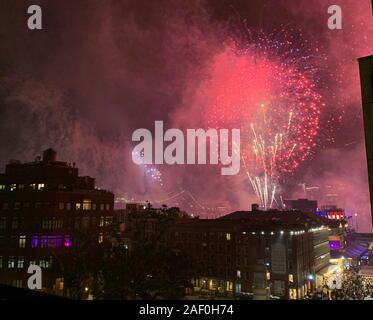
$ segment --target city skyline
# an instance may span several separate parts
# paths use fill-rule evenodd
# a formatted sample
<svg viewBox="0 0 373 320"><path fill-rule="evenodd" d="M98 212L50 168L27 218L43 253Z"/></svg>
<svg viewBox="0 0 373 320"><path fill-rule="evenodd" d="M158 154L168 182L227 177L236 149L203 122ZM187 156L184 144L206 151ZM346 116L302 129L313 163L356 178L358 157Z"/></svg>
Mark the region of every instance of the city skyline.
<svg viewBox="0 0 373 320"><path fill-rule="evenodd" d="M4 167L11 158L27 162L49 146L56 149L63 160L76 162L84 175L95 176L100 187L113 191L117 197L171 205L176 204L188 211L214 211L221 215L237 210L248 210L258 199L248 176L222 177L216 168L204 167L153 165L138 167L131 162L132 132L139 128L151 129L155 120L164 121L167 127L186 128L226 125L231 130L242 119L248 122L257 120L251 116L252 104L262 98L251 94L255 89L262 90L268 83L259 79L264 72L282 71L268 80L270 84L278 80L282 84L279 88L291 96L285 72L293 60L298 71L291 74L299 83L313 86L313 102L318 103L319 115L312 114L304 123L300 116L294 118L301 127L310 122L319 127L314 138L306 140L311 152L297 152L298 166L286 172L293 162L282 162L282 171L272 177L283 199L302 198L298 185L340 188L338 195L344 204L336 203L352 215L358 212L360 231L372 231L369 200L358 63L357 58L371 54L373 28L370 0L363 1L358 5L353 1L343 0L340 4L343 9L343 30L328 30L327 25L327 4L315 0L293 5L278 5L274 11L270 8L274 1L233 1L230 5L223 1L192 1L188 6L175 1L151 4L147 1L115 3L111 2L101 3L79 2L73 12L64 2L42 3L48 13L44 18L44 31L32 33L24 26L25 4L8 2L1 12L1 30L5 30L0 59L3 70L0 92L1 114L1 137L0 166ZM243 109L236 106L243 103L242 97L251 104ZM289 110L284 110L280 120L288 119ZM222 103L214 111L216 99L220 96ZM307 84L301 81L303 74L307 79ZM233 106L226 102L232 100L237 103ZM261 169L256 169L259 178L262 174ZM233 109L236 118L230 118Z"/></svg>

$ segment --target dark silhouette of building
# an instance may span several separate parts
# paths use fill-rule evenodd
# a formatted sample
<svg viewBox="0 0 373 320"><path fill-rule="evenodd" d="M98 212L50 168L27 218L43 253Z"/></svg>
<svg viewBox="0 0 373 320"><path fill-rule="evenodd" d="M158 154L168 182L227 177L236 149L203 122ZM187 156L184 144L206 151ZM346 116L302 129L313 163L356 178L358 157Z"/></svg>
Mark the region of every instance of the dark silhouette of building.
<svg viewBox="0 0 373 320"><path fill-rule="evenodd" d="M367 157L368 167L369 181L370 191L371 207L373 204L373 56L359 58L360 72L361 86L362 96L363 112L365 132L365 137ZM373 213L372 216L373 219Z"/></svg>
<svg viewBox="0 0 373 320"><path fill-rule="evenodd" d="M76 243L77 234L84 232L88 234L96 244L95 249L98 256L108 242L105 238L105 227L110 223L113 216L114 195L110 192L103 190L98 190L95 186L95 179L91 177L78 175L78 168L73 164L56 160L56 152L50 148L43 152L43 157L31 162L10 161L6 166L5 173L0 174L0 282L18 287L27 287L27 269L30 264L38 264L42 269L43 289L48 292L62 294L64 280L59 269L56 257L63 256L67 249Z"/></svg>

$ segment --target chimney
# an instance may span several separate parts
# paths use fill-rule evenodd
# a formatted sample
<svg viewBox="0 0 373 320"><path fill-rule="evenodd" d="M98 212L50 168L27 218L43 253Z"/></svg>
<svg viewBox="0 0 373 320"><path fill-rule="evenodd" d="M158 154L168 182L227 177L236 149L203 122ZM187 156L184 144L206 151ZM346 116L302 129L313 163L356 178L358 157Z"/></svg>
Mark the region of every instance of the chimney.
<svg viewBox="0 0 373 320"><path fill-rule="evenodd" d="M52 162L56 160L56 151L51 148L46 149L43 153L43 162Z"/></svg>

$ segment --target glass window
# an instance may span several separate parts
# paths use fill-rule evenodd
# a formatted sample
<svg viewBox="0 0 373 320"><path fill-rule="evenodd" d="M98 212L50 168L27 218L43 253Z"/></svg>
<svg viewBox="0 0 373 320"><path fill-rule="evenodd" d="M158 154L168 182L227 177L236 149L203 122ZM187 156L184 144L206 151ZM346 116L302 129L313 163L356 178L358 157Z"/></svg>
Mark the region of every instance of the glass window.
<svg viewBox="0 0 373 320"><path fill-rule="evenodd" d="M88 228L89 226L89 217L83 217L82 220L82 227L84 228Z"/></svg>
<svg viewBox="0 0 373 320"><path fill-rule="evenodd" d="M12 220L12 229L17 229L19 224L19 219L18 217L14 217Z"/></svg>
<svg viewBox="0 0 373 320"><path fill-rule="evenodd" d="M90 199L84 199L83 202L83 210L91 210L92 203Z"/></svg>
<svg viewBox="0 0 373 320"><path fill-rule="evenodd" d="M71 203L66 203L66 210L69 210L67 211L71 210Z"/></svg>
<svg viewBox="0 0 373 320"><path fill-rule="evenodd" d="M41 191L45 189L45 184L43 183L39 183L37 186L38 190Z"/></svg>
<svg viewBox="0 0 373 320"><path fill-rule="evenodd" d="M100 204L100 209L102 212L105 208L105 205L104 204Z"/></svg>
<svg viewBox="0 0 373 320"><path fill-rule="evenodd" d="M14 257L10 257L8 260L8 268L11 269L15 268L15 261Z"/></svg>
<svg viewBox="0 0 373 320"><path fill-rule="evenodd" d="M10 187L10 191L16 191L17 187L17 184L11 184Z"/></svg>
<svg viewBox="0 0 373 320"><path fill-rule="evenodd" d="M9 206L8 203L3 203L2 206L2 210L8 210Z"/></svg>
<svg viewBox="0 0 373 320"><path fill-rule="evenodd" d="M21 203L19 202L15 202L14 205L14 210L19 210L21 207Z"/></svg>
<svg viewBox="0 0 373 320"><path fill-rule="evenodd" d="M103 233L100 233L99 236L98 243L102 243L103 241Z"/></svg>
<svg viewBox="0 0 373 320"><path fill-rule="evenodd" d="M0 230L2 230L6 229L6 217L0 217Z"/></svg>
<svg viewBox="0 0 373 320"><path fill-rule="evenodd" d="M59 202L59 210L64 210L64 203L63 202Z"/></svg>
<svg viewBox="0 0 373 320"><path fill-rule="evenodd" d="M26 237L25 235L21 235L19 238L19 248L25 248L26 246Z"/></svg>
<svg viewBox="0 0 373 320"><path fill-rule="evenodd" d="M103 216L101 216L100 219L99 226L102 227L104 226L105 221L105 217Z"/></svg>
<svg viewBox="0 0 373 320"><path fill-rule="evenodd" d="M25 185L23 184L19 184L18 188L20 191L24 191L25 187Z"/></svg>
<svg viewBox="0 0 373 320"><path fill-rule="evenodd" d="M24 268L24 257L19 257L18 259L17 268L21 269Z"/></svg>
<svg viewBox="0 0 373 320"><path fill-rule="evenodd" d="M31 247L34 248L38 247L38 236L32 236L31 241Z"/></svg>
<svg viewBox="0 0 373 320"><path fill-rule="evenodd" d="M92 210L96 210L96 203L92 203Z"/></svg>
<svg viewBox="0 0 373 320"><path fill-rule="evenodd" d="M230 233L226 233L226 240L229 240L227 241L231 240L231 234Z"/></svg>
<svg viewBox="0 0 373 320"><path fill-rule="evenodd" d="M81 203L76 203L75 207L77 209L75 210L80 210L81 208Z"/></svg>
<svg viewBox="0 0 373 320"><path fill-rule="evenodd" d="M12 280L12 286L18 288L22 288L23 284L23 281L19 279L15 280Z"/></svg>
<svg viewBox="0 0 373 320"><path fill-rule="evenodd" d="M71 245L70 237L69 235L65 235L64 238L64 247L70 247Z"/></svg>
<svg viewBox="0 0 373 320"><path fill-rule="evenodd" d="M36 184L34 183L32 184L30 184L30 190L36 190Z"/></svg>
<svg viewBox="0 0 373 320"><path fill-rule="evenodd" d="M0 184L0 191L2 191L6 190L6 186L2 184Z"/></svg>
<svg viewBox="0 0 373 320"><path fill-rule="evenodd" d="M110 210L110 204L106 204L106 210Z"/></svg>

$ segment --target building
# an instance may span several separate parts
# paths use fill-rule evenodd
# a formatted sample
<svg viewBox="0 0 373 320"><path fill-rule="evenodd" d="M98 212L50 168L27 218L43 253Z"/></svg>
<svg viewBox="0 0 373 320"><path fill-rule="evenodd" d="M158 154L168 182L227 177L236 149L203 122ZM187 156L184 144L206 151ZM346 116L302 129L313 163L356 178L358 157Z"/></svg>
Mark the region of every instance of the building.
<svg viewBox="0 0 373 320"><path fill-rule="evenodd" d="M369 180L370 194L371 204L373 204L373 56L367 56L359 59L360 72L361 86L362 96L363 112L365 132L365 138L367 157ZM372 215L373 218L373 212Z"/></svg>
<svg viewBox="0 0 373 320"><path fill-rule="evenodd" d="M302 298L316 289L316 273L329 264L328 247L328 241L329 231L320 218L314 215L296 211L273 211L249 212L239 211L217 219L190 219L186 222L171 225L168 230L168 245L175 250L186 251L191 254L201 269L201 276L193 280L195 294L210 292L217 294L237 296L254 296L254 299L268 299L271 295L284 299L297 299Z"/></svg>
<svg viewBox="0 0 373 320"><path fill-rule="evenodd" d="M316 200L300 199L296 200L284 200L284 203L286 207L286 209L291 210L296 210L304 212L316 212L318 208L318 204Z"/></svg>
<svg viewBox="0 0 373 320"><path fill-rule="evenodd" d="M27 269L30 264L36 264L43 268L43 287L44 291L58 294L62 293L64 281L55 258L62 255L67 248L75 245L78 232L86 231L97 243L95 250L97 257L108 242L105 238L105 228L111 221L113 214L114 195L109 191L95 189L95 179L87 176L79 176L78 168L71 164L56 160L56 151L49 149L44 151L42 158L37 158L34 162L22 163L18 161L12 161L6 165L5 173L0 175L0 282L19 287L27 287Z"/></svg>

